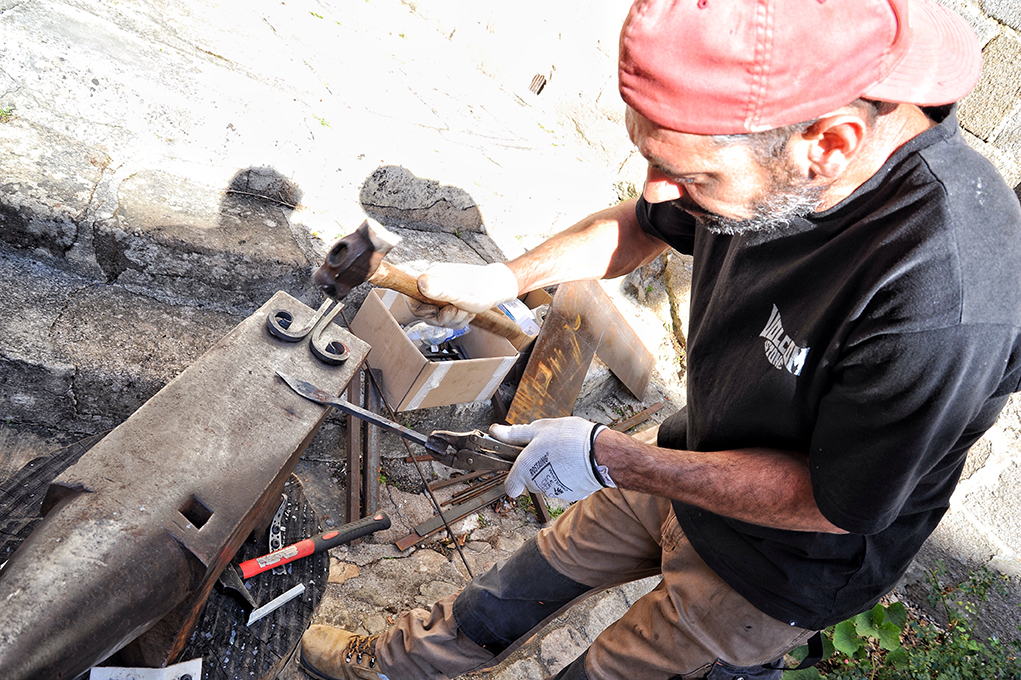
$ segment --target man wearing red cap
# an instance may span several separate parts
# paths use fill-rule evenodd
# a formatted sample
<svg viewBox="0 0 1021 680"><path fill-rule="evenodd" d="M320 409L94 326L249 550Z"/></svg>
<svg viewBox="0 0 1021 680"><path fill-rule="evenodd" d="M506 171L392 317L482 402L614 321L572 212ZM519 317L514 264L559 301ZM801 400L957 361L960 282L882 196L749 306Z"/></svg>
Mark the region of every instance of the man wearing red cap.
<svg viewBox="0 0 1021 680"><path fill-rule="evenodd" d="M437 264L418 280L424 294L452 304L432 311L439 322L455 323L529 290L570 280L618 277L672 248L693 256L686 407L662 424L655 447L573 416L493 429L494 436L526 447L507 480L508 494L537 491L579 502L509 559L428 611L411 611L377 639L315 625L303 637L302 662L317 678L449 678L496 663L575 598L656 573L663 579L556 677L591 680L779 677L776 660L826 627L867 609L894 586L945 512L970 446L991 426L1021 376L1021 206L993 168L963 141L952 106L977 82L981 56L973 33L959 17L928 0L637 0L620 37L619 81L631 139L650 165L642 197L591 216L514 261L482 267Z"/></svg>

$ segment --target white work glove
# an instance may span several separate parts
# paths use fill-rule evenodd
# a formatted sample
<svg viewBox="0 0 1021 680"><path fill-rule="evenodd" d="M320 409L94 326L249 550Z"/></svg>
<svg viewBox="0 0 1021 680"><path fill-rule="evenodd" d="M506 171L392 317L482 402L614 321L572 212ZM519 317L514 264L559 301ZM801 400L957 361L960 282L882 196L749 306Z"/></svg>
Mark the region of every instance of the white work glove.
<svg viewBox="0 0 1021 680"><path fill-rule="evenodd" d="M456 330L464 327L474 318L475 314L450 304L439 306L410 299L408 301L410 311L418 318L433 326L438 326Z"/></svg>
<svg viewBox="0 0 1021 680"><path fill-rule="evenodd" d="M441 306L420 303L412 305L412 312L430 324L454 328L464 327L476 314L490 309L501 303L516 298L518 294L518 281L506 264L473 265L458 263L440 263L432 266L417 278L418 288L426 297L449 304Z"/></svg>
<svg viewBox="0 0 1021 680"><path fill-rule="evenodd" d="M580 500L601 488L614 485L605 466L597 466L592 450L595 438L605 427L574 416L561 418L543 419L524 425L492 425L489 432L492 436L508 444L525 447L515 462L505 482L506 494L515 498L526 489L570 502Z"/></svg>

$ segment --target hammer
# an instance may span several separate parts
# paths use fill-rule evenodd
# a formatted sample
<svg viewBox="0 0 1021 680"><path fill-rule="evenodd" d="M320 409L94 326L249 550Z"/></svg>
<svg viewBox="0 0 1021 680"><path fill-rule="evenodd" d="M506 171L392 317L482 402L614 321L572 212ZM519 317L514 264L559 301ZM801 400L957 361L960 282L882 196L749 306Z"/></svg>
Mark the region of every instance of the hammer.
<svg viewBox="0 0 1021 680"><path fill-rule="evenodd" d="M442 306L446 303L430 299L419 291L416 278L385 262L383 258L399 241L399 237L389 232L374 220L366 219L356 230L336 242L327 255L324 263L315 272L313 280L329 297L339 300L346 296L355 286L367 281L377 286L393 290L424 303ZM522 331L512 320L498 310L493 309L476 315L470 324L506 338L519 350L527 346L533 339Z"/></svg>

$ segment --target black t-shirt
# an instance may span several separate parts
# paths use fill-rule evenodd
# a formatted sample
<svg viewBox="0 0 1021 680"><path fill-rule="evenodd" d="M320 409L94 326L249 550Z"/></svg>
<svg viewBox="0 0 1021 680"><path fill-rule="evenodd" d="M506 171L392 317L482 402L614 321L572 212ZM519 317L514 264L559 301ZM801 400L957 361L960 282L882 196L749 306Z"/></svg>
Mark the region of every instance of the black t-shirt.
<svg viewBox="0 0 1021 680"><path fill-rule="evenodd" d="M824 516L848 535L778 530L738 521L675 501L677 518L699 554L722 578L764 612L803 628L820 629L867 609L892 587L947 509L970 446L990 427L1021 376L1021 205L991 165L964 142L951 107L926 111L941 123L901 147L875 175L835 207L797 221L780 235L723 236L709 233L674 205L639 202L636 210L643 229L693 258L690 319L687 337L687 416L663 425L661 445L703 452L755 446L808 452L814 497Z"/></svg>

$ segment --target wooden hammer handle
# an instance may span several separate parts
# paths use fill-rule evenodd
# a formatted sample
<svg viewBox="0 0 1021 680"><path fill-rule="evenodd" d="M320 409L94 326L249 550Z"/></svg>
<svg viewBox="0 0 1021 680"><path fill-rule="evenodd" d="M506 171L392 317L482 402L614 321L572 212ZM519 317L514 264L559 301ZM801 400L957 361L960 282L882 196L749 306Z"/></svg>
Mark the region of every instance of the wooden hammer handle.
<svg viewBox="0 0 1021 680"><path fill-rule="evenodd" d="M382 260L375 272L367 280L374 285L396 291L421 302L442 306L446 303L430 299L419 291L416 278ZM534 338L526 334L508 317L500 311L493 309L475 315L470 324L506 338L519 351L530 344Z"/></svg>

